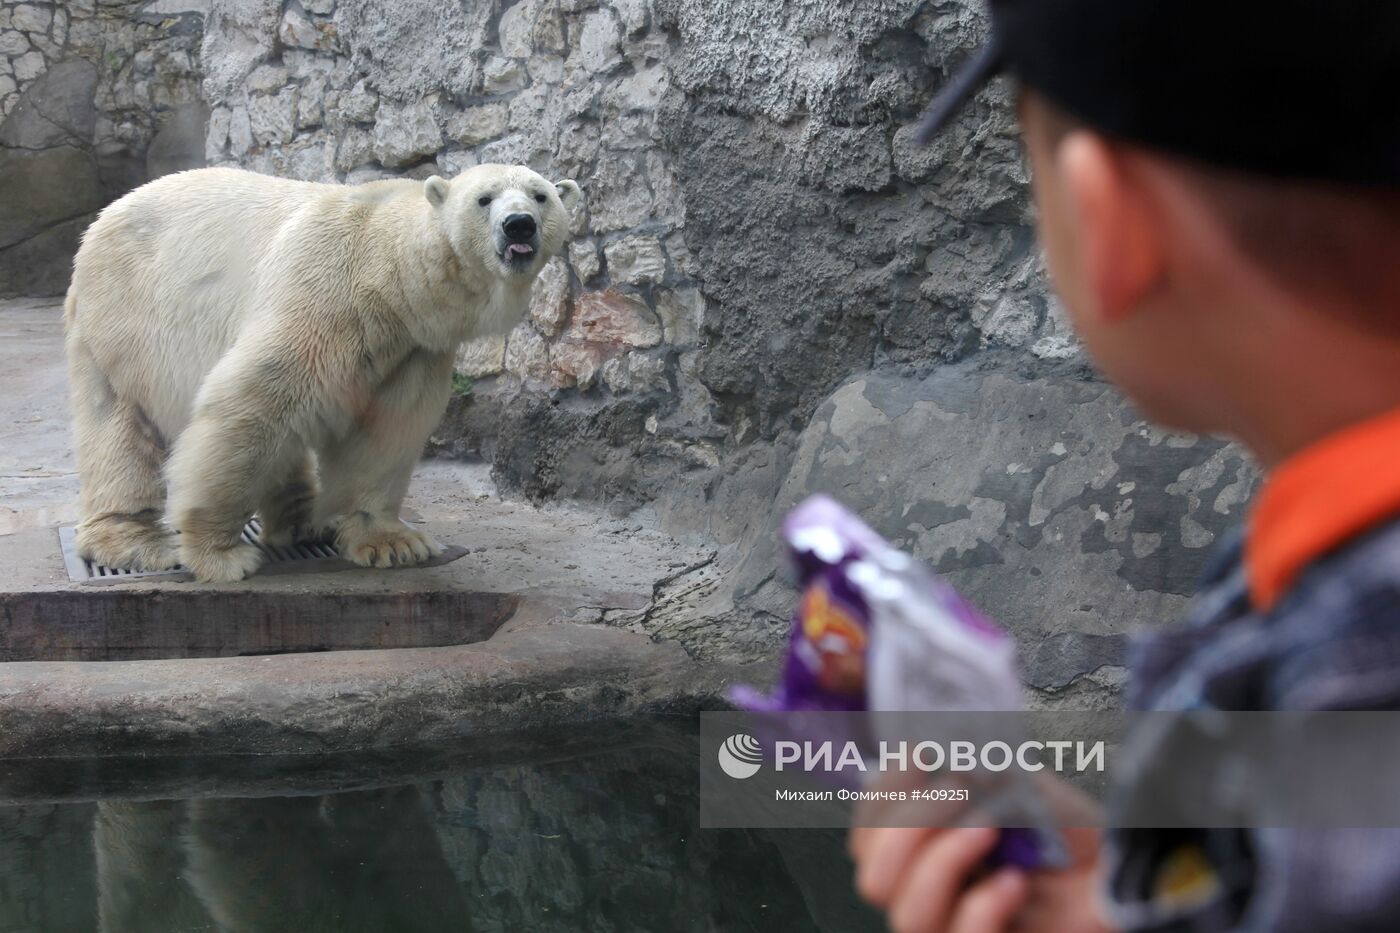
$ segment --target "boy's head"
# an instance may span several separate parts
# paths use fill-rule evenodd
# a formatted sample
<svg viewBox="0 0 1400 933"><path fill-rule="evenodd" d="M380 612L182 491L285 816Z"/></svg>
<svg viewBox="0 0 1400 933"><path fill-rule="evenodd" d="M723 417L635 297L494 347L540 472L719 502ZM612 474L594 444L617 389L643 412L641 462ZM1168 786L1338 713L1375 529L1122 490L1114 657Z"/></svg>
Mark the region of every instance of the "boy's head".
<svg viewBox="0 0 1400 933"><path fill-rule="evenodd" d="M930 107L927 135L996 67L1006 65L1021 78L1021 116L1048 266L1077 330L1100 367L1155 419L1177 428L1238 434L1267 461L1283 455L1347 410L1400 400L1400 128L1368 103L1400 84L1400 5L1345 0L1323 7L1302 3L1162 3L1151 0L993 0L993 36L987 52Z"/></svg>

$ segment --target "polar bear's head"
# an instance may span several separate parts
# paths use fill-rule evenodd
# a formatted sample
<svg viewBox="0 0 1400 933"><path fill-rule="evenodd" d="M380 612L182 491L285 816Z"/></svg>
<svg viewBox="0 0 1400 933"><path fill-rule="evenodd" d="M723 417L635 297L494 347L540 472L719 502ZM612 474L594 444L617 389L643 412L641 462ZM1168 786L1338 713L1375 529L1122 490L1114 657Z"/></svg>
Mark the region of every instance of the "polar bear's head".
<svg viewBox="0 0 1400 933"><path fill-rule="evenodd" d="M456 253L463 261L479 263L488 270L533 277L568 241L572 212L581 199L581 189L572 179L551 183L528 167L482 163L448 181L435 175L424 182L424 192Z"/></svg>

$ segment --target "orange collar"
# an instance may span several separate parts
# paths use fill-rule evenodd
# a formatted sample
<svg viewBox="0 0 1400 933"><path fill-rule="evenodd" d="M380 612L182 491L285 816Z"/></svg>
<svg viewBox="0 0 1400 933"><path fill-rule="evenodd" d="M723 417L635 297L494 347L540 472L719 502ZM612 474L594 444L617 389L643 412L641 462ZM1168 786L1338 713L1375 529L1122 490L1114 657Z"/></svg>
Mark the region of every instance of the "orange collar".
<svg viewBox="0 0 1400 933"><path fill-rule="evenodd" d="M1400 513L1400 408L1338 431L1296 453L1272 471L1252 509L1247 530L1244 555L1252 604L1261 612L1269 611L1309 564L1351 538Z"/></svg>

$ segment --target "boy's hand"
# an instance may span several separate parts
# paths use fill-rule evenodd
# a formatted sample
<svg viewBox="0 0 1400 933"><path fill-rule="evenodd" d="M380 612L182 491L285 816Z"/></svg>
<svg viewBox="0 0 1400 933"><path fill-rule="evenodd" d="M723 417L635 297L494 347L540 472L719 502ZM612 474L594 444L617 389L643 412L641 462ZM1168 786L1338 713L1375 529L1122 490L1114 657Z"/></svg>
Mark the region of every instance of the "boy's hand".
<svg viewBox="0 0 1400 933"><path fill-rule="evenodd" d="M1072 864L1064 870L1027 872L1009 867L985 875L982 864L997 842L999 830L987 828L856 827L850 834L849 847L856 864L856 886L862 897L885 912L895 933L1000 933L1007 930L1065 933L1098 933L1109 930L1094 910L1095 873L1099 847L1099 832L1095 829L1068 829L1064 833ZM1045 788L1057 813L1083 813L1085 823L1097 822L1092 803L1057 780Z"/></svg>

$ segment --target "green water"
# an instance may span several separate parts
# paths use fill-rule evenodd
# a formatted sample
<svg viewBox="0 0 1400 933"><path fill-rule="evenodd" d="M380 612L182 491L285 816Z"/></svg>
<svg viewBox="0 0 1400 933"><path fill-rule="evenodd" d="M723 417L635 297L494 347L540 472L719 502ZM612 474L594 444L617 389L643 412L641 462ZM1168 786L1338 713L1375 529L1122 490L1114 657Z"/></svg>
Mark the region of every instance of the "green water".
<svg viewBox="0 0 1400 933"><path fill-rule="evenodd" d="M490 742L426 755L382 754L329 758L30 763L0 766L0 858L0 932L12 931L338 931L851 931L881 929L878 919L853 897L842 835L832 831L699 830L695 734L690 722L654 721Z"/></svg>

